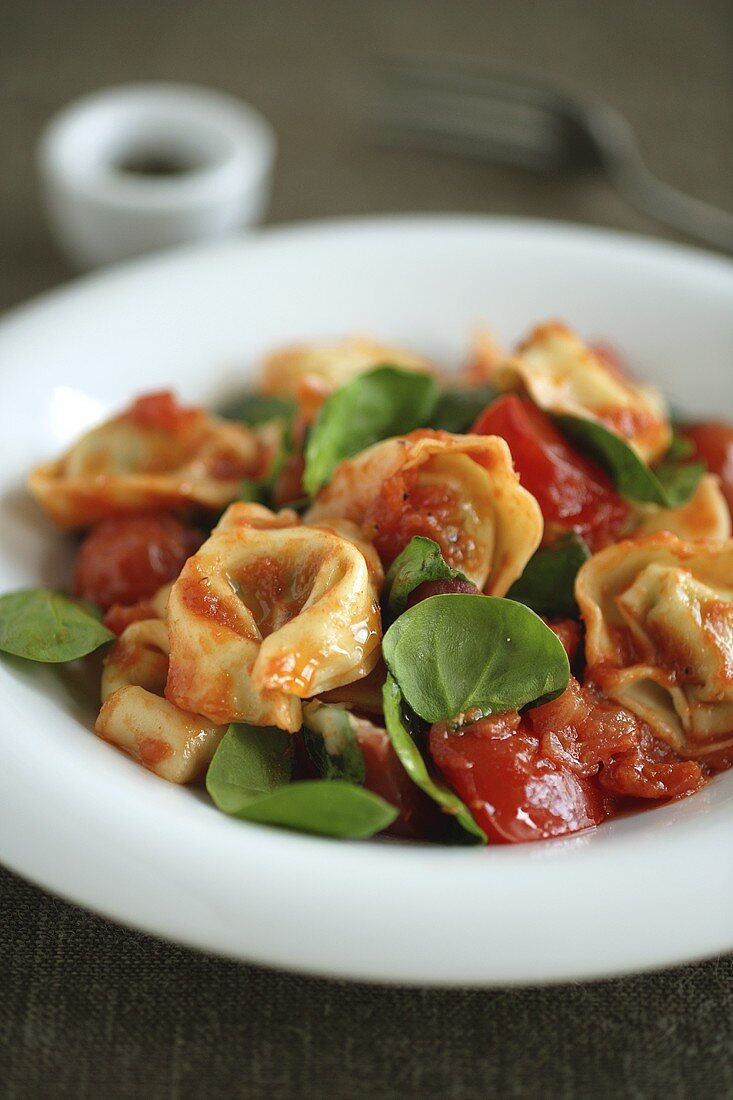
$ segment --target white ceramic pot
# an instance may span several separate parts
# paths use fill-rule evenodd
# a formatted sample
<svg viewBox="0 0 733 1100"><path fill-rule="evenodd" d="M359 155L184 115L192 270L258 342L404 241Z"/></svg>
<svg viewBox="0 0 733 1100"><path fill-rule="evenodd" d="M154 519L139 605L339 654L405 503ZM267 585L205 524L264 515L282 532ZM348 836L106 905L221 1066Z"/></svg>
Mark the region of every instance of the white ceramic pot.
<svg viewBox="0 0 733 1100"><path fill-rule="evenodd" d="M259 112L238 99L210 89L180 84L148 84L109 88L68 105L48 124L39 142L38 163L43 198L54 237L73 265L83 270L149 251L203 239L221 237L261 220L268 201L276 144L273 128Z"/></svg>

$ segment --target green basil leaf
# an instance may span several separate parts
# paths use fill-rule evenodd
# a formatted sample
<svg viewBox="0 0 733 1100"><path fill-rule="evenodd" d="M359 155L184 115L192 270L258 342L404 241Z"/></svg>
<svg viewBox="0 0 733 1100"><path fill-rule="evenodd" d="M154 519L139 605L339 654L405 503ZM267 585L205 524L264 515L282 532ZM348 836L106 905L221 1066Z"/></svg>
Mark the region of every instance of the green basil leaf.
<svg viewBox="0 0 733 1100"><path fill-rule="evenodd" d="M368 838L386 829L396 818L397 810L380 797L360 786L340 780L303 780L280 788L272 793L250 801L236 812L235 816L248 821L277 826L324 836L359 839Z"/></svg>
<svg viewBox="0 0 733 1100"><path fill-rule="evenodd" d="M321 777L330 780L343 780L362 785L365 779L365 767L364 758L355 733L356 719L346 708L331 705L312 703L305 705L303 735L306 749L313 764Z"/></svg>
<svg viewBox="0 0 733 1100"><path fill-rule="evenodd" d="M406 611L387 631L383 640L383 653L386 664L410 707L422 718L432 723L453 718L476 707L482 714L503 713L556 697L568 687L570 671L567 655L557 636L527 607L510 599L467 594L432 596Z"/></svg>
<svg viewBox="0 0 733 1100"><path fill-rule="evenodd" d="M384 365L355 378L331 394L324 403L309 434L305 454L304 488L313 496L328 480L339 463L383 439L404 434L424 425L430 417L438 396L438 383L432 375Z"/></svg>
<svg viewBox="0 0 733 1100"><path fill-rule="evenodd" d="M385 577L383 607L387 607L392 617L396 617L404 611L412 591L425 581L453 579L466 579L464 574L449 567L443 558L439 545L431 539L416 535L394 560Z"/></svg>
<svg viewBox="0 0 733 1100"><path fill-rule="evenodd" d="M582 449L591 453L608 471L621 495L634 502L655 504L664 507L677 507L686 502L699 481L699 474L683 478L677 482L667 473L663 481L647 466L626 441L599 423L570 415L559 415L555 419L563 432Z"/></svg>
<svg viewBox="0 0 733 1100"><path fill-rule="evenodd" d="M261 479L244 479L241 483L237 500L248 503L252 502L262 504L269 507L273 507L273 494L276 482L286 463L293 452L293 447L290 427L286 421L282 420L272 426L279 429L276 446L267 471Z"/></svg>
<svg viewBox="0 0 733 1100"><path fill-rule="evenodd" d="M399 759L412 781L446 813L454 816L456 821L475 842L487 843L487 837L460 798L444 784L430 775L424 760L410 731L409 724L404 708L404 702L399 687L392 676L388 674L383 689L385 725L392 744Z"/></svg>
<svg viewBox="0 0 733 1100"><path fill-rule="evenodd" d="M662 485L671 507L677 507L683 504L693 496L701 478L706 471L706 466L704 462L683 463L664 460L662 464L656 467L654 472L657 478Z"/></svg>
<svg viewBox="0 0 733 1100"><path fill-rule="evenodd" d="M674 425L673 427L672 438L669 449L664 457L664 462L678 462L684 459L691 457L695 449L693 442L682 435Z"/></svg>
<svg viewBox="0 0 733 1100"><path fill-rule="evenodd" d="M13 592L0 596L0 650L31 660L44 663L62 663L75 660L88 654L114 639L115 635L100 623L96 613L91 613L78 601L45 588L37 588Z"/></svg>
<svg viewBox="0 0 733 1100"><path fill-rule="evenodd" d="M252 427L259 426L277 418L282 418L290 425L297 410L297 403L294 398L289 397L252 393L247 393L223 403L218 410L218 414L226 419L240 421Z"/></svg>
<svg viewBox="0 0 733 1100"><path fill-rule="evenodd" d="M448 390L442 393L430 418L428 426L435 429L440 429L458 434L467 433L485 408L499 396L499 391L488 385L477 387Z"/></svg>
<svg viewBox="0 0 733 1100"><path fill-rule="evenodd" d="M362 838L371 836L387 827L397 817L397 810L378 796L357 785L340 780L322 780L291 782L293 760L291 736L280 729L235 724L230 726L215 754L207 773L206 784L208 792L219 809L240 819L327 836Z"/></svg>
<svg viewBox="0 0 733 1100"><path fill-rule="evenodd" d="M579 613L574 594L574 585L577 572L591 554L583 538L576 534L569 534L550 547L538 550L527 564L520 578L512 585L507 594L507 598L517 601L529 607L538 614L550 618L577 618Z"/></svg>

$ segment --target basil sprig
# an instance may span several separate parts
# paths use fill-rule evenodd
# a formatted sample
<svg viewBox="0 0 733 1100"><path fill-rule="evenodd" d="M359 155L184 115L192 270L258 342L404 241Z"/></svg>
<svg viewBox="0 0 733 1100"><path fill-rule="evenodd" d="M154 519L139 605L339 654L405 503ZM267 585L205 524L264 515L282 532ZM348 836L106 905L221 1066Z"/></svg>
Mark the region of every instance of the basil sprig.
<svg viewBox="0 0 733 1100"><path fill-rule="evenodd" d="M208 792L219 810L244 820L327 836L358 838L369 837L389 826L397 816L397 810L380 797L356 784L336 779L309 780L292 782L293 754L291 735L276 728L234 724L229 727L216 752L207 773L206 784Z"/></svg>
<svg viewBox="0 0 733 1100"><path fill-rule="evenodd" d="M304 722L303 735L305 746L312 763L321 777L330 780L343 780L362 785L365 779L365 767L364 758L355 733L356 718L343 707L325 704L311 703L304 706Z"/></svg>
<svg viewBox="0 0 733 1100"><path fill-rule="evenodd" d="M553 699L568 687L570 671L567 655L559 639L532 610L510 599L467 594L431 596L402 614L385 634L382 645L385 662L411 708L427 722L445 721L477 707L482 714L502 713Z"/></svg>
<svg viewBox="0 0 733 1100"><path fill-rule="evenodd" d="M226 419L239 421L253 427L260 426L274 419L282 419L291 424L297 409L297 402L292 397L252 393L247 393L223 403L218 410L218 414Z"/></svg>
<svg viewBox="0 0 733 1100"><path fill-rule="evenodd" d="M590 551L580 535L572 533L558 540L553 546L538 550L527 564L521 576L509 589L506 597L526 605L538 614L550 618L576 618L579 612L574 593L575 578L581 566L590 556Z"/></svg>
<svg viewBox="0 0 733 1100"><path fill-rule="evenodd" d="M688 464L682 467L676 462L664 463L654 471L648 467L627 442L600 423L580 417L562 414L555 418L560 428L569 439L594 457L607 470L620 494L632 502L653 504L663 507L676 508L685 503L693 493L705 468L702 463Z"/></svg>
<svg viewBox="0 0 733 1100"><path fill-rule="evenodd" d="M426 424L435 406L438 396L438 385L433 375L384 365L355 378L331 394L324 403L309 434L305 454L304 488L313 496L328 480L338 464L375 443L392 436L405 434Z"/></svg>
<svg viewBox="0 0 733 1100"><path fill-rule="evenodd" d="M499 391L487 384L479 387L445 390L440 396L428 423L429 427L459 434L467 433L486 407L499 396Z"/></svg>
<svg viewBox="0 0 733 1100"><path fill-rule="evenodd" d="M0 596L0 651L42 663L65 663L81 658L114 639L115 635L101 623L95 611L89 610L89 605L45 588L37 588L17 591Z"/></svg>
<svg viewBox="0 0 733 1100"><path fill-rule="evenodd" d="M466 580L465 574L453 569L445 562L438 544L431 539L421 536L415 536L394 560L385 576L383 607L386 607L391 617L395 618L404 611L411 593L421 584L427 581L455 579Z"/></svg>
<svg viewBox="0 0 733 1100"><path fill-rule="evenodd" d="M487 843L486 835L473 818L468 809L459 797L444 784L430 774L410 729L410 719L399 686L388 673L383 689L383 700L385 725L392 744L399 759L412 781L446 813L453 816L456 822L468 835L473 842Z"/></svg>

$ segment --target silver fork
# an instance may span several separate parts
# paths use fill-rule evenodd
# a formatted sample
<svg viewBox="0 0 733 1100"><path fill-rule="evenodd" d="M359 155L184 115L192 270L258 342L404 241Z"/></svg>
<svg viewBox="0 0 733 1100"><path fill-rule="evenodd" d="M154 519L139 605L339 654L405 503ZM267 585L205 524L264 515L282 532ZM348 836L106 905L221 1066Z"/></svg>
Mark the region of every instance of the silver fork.
<svg viewBox="0 0 733 1100"><path fill-rule="evenodd" d="M415 54L388 58L383 64L384 79L378 112L383 136L393 143L438 150L545 173L577 167L601 169L629 203L662 224L720 250L733 252L733 214L686 194L658 179L645 165L632 130L624 116L604 102L576 94L547 76L481 59Z"/></svg>

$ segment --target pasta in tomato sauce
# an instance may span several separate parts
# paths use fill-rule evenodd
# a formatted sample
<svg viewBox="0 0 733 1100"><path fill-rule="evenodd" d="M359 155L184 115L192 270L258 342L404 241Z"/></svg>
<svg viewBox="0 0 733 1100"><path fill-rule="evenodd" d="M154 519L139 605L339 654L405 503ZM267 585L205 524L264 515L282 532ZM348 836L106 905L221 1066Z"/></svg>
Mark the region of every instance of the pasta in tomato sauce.
<svg viewBox="0 0 733 1100"><path fill-rule="evenodd" d="M733 762L733 427L721 421L673 424L662 392L637 381L617 353L552 320L538 326L510 352L480 333L467 369L454 376L412 351L367 337L287 345L264 357L256 389L224 415L184 405L168 390L142 396L29 474L29 491L56 526L81 533L70 595L37 588L0 596L0 649L28 660L60 663L105 649L96 734L160 778L176 784L205 783L216 808L242 819L333 836L365 837L384 832L407 839L504 843L544 840L598 826L614 815L689 796Z"/></svg>

